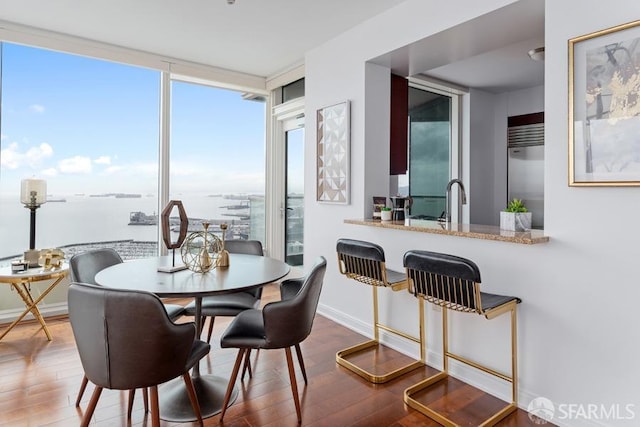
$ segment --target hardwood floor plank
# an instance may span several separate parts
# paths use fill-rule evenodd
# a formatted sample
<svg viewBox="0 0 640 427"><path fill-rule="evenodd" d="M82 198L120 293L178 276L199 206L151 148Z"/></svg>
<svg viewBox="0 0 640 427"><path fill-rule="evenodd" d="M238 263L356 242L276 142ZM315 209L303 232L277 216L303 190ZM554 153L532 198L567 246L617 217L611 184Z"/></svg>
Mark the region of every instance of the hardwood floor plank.
<svg viewBox="0 0 640 427"><path fill-rule="evenodd" d="M22 322L0 342L0 426L35 426L66 427L79 425L94 388L93 384L88 385L79 409L73 405L84 374L67 317L57 317L46 320L54 340L49 343L37 322ZM435 369L425 366L385 384L371 384L335 363L335 353L339 350L366 340L366 338L321 316L317 316L311 336L301 345L309 382L305 387L298 364L294 361L302 411L302 425L318 427L355 426L392 426L397 427L438 426L432 421L403 403L403 393L406 388L435 373ZM223 424L219 424L219 415L204 420L204 425L232 427L298 426L283 350L262 350L251 354L253 377L237 382L239 393L237 401L228 409ZM424 392L420 397L434 407L449 412L467 425L473 425L488 411L500 406L503 402L455 379L449 379L444 384ZM91 426L151 426L150 416L144 412L141 392L136 394L131 421L127 420L127 392L104 389L91 422ZM215 322L211 354L201 361L201 372L229 378L238 350L219 348L219 337L232 319L218 317ZM374 370L373 358L377 357L388 368L412 360L386 347L370 353L355 356L361 363L368 363ZM524 411L519 410L498 424L504 427L535 426ZM278 287L269 284L263 294L263 304L279 299ZM175 423L161 420L161 427L194 426L198 423ZM186 304L191 301L172 299L173 303ZM178 322L190 322L193 318L183 317Z"/></svg>

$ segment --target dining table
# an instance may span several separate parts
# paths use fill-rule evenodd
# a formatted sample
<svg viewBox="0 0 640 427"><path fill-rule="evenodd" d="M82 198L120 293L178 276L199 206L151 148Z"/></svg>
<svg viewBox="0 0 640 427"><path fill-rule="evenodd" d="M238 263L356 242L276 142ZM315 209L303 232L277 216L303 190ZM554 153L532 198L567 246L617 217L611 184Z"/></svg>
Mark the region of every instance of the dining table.
<svg viewBox="0 0 640 427"><path fill-rule="evenodd" d="M148 291L162 298L177 298L193 297L195 302L195 317L196 331L200 331L202 319L201 313L202 297L245 291L278 281L289 273L290 267L285 262L264 256L240 254L230 254L228 267L216 267L207 272L201 273L186 269L170 272L173 261L171 256L155 257L124 262L104 269L95 276L95 280L99 285L111 288ZM181 377L161 385L159 390L160 410L160 419L176 422L188 422L197 420L188 397L188 394ZM200 374L199 363L196 363L191 373L203 419L220 413L229 379L215 374ZM237 398L238 390L235 386L230 402Z"/></svg>

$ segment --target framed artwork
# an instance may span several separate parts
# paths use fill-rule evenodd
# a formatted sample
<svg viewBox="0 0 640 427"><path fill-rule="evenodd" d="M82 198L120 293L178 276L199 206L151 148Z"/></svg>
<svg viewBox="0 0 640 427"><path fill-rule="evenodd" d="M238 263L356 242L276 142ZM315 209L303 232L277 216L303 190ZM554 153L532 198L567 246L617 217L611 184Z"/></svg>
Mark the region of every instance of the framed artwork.
<svg viewBox="0 0 640 427"><path fill-rule="evenodd" d="M350 104L348 100L340 103L317 110L317 176L317 201L329 203L344 204L349 204L350 176Z"/></svg>
<svg viewBox="0 0 640 427"><path fill-rule="evenodd" d="M640 20L571 39L569 45L569 186L640 186Z"/></svg>

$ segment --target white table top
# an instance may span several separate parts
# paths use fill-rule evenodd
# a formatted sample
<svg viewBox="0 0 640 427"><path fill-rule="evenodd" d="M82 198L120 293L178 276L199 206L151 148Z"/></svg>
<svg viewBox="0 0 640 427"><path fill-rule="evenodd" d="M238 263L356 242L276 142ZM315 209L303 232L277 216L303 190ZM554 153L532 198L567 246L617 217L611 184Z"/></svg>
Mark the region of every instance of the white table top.
<svg viewBox="0 0 640 427"><path fill-rule="evenodd" d="M24 281L36 281L45 280L62 276L64 276L68 273L69 267L67 263L64 263L60 268L54 269L46 270L41 267L31 268L21 272L12 272L11 267L12 266L0 267L0 283L14 283Z"/></svg>

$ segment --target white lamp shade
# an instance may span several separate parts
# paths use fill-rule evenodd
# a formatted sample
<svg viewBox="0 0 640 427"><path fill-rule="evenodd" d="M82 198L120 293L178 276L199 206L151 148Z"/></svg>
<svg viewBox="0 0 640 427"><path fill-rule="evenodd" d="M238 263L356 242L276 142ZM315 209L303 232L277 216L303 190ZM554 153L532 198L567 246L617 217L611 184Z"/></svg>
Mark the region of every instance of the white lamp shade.
<svg viewBox="0 0 640 427"><path fill-rule="evenodd" d="M31 193L35 191L35 204L39 206L40 205L46 202L46 180L41 179L30 178L32 179L25 179L21 181L21 195L20 199L23 204L27 205L31 205Z"/></svg>

